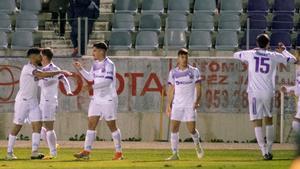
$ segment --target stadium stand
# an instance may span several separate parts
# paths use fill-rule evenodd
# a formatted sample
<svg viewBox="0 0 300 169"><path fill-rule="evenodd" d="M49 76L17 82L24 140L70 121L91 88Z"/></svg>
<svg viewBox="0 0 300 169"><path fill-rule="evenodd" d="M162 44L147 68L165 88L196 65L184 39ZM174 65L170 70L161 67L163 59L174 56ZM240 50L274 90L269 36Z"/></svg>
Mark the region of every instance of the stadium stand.
<svg viewBox="0 0 300 169"><path fill-rule="evenodd" d="M165 50L173 51L182 46L188 47L192 51L196 50L205 51L207 48L213 57L215 52L229 51L233 51L246 48L246 46L247 18L249 18L250 37L249 48L255 47L255 39L258 32L265 32L271 35L275 34L279 39L291 38L291 42L290 46L293 51L297 45L297 36L299 28L299 13L300 2L292 0L283 0L286 2L285 6L279 7L282 0L220 0L218 5L216 1L208 0L102 0L100 6L100 16L95 23L88 46L90 52L93 43L97 41L105 41L109 43L114 51L121 50L126 50L130 51L127 55L136 55L135 50L144 50L143 44L152 46L145 50L151 51L152 47L159 52L153 52L153 55L164 56ZM44 3L39 7L41 1L29 0L32 4L37 4L29 7L24 6L21 1L5 0L1 0L0 3L0 31L7 32L8 51L7 55L14 56L14 50L10 50L12 43L12 39L14 32L23 30L36 31L32 35L35 43L32 45L43 47L51 47L55 49L56 55L63 56L70 56L72 46L70 42L70 27L68 22L66 26L66 33L63 38L57 35L53 30L53 24L51 20L51 13L47 10L48 4ZM221 36L225 30L234 36L228 39L228 49L222 40L227 38ZM30 19L18 19L22 14L29 11L36 14ZM149 44L144 40L150 34L154 35ZM288 34L282 34L276 35L277 31L288 31ZM16 6L20 7L20 12L16 12ZM199 37L204 41L199 41L194 37ZM115 35L122 34L123 39ZM21 23L26 20L31 22ZM219 8L219 13L215 8Z"/></svg>
<svg viewBox="0 0 300 169"><path fill-rule="evenodd" d="M157 50L159 46L158 40L158 36L156 32L152 31L142 31L138 33L136 39L136 49L139 50Z"/></svg>
<svg viewBox="0 0 300 169"><path fill-rule="evenodd" d="M21 11L23 12L18 13L16 17L16 25L15 30L18 31L38 31L38 18L34 13L26 11Z"/></svg>
<svg viewBox="0 0 300 169"><path fill-rule="evenodd" d="M15 50L24 50L28 49L34 45L33 36L32 32L26 31L17 31L12 34L12 41L11 48Z"/></svg>
<svg viewBox="0 0 300 169"><path fill-rule="evenodd" d="M5 32L0 32L0 49L7 49L8 46L7 35Z"/></svg>
<svg viewBox="0 0 300 169"><path fill-rule="evenodd" d="M35 13L39 13L41 11L42 7L41 0L22 0L21 3L20 7L21 11L29 11Z"/></svg>
<svg viewBox="0 0 300 169"><path fill-rule="evenodd" d="M273 32L270 37L270 43L271 49L273 49L274 50L278 44L280 42L284 43L287 48L288 49L292 48L292 42L291 37L289 33L284 31L280 31L278 32Z"/></svg>

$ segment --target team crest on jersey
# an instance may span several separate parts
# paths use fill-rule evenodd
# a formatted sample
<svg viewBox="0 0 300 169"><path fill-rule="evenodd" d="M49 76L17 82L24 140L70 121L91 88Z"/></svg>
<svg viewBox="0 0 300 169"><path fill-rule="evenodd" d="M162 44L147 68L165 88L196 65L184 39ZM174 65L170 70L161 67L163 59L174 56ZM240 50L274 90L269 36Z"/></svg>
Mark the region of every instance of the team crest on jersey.
<svg viewBox="0 0 300 169"><path fill-rule="evenodd" d="M192 72L190 70L188 73L189 78L192 79L194 78L194 76Z"/></svg>

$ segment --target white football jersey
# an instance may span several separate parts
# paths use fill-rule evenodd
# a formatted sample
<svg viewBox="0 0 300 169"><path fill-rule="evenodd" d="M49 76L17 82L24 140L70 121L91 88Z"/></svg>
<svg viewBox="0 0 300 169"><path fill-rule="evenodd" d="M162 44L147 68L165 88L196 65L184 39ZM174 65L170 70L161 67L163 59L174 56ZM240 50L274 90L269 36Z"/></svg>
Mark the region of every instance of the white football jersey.
<svg viewBox="0 0 300 169"><path fill-rule="evenodd" d="M58 88L59 80L61 77L62 79L64 75L60 74L52 77L44 78L39 81L39 85L41 88L41 102L45 101L56 102L57 104L58 92ZM51 71L57 71L61 69L52 63L50 63L42 68L42 71L46 71L44 72Z"/></svg>
<svg viewBox="0 0 300 169"><path fill-rule="evenodd" d="M294 92L296 96L300 96L300 71L299 68L296 72L296 76L295 85L293 86L288 86L287 88L287 92L294 91ZM298 99L298 103L300 106L300 99Z"/></svg>
<svg viewBox="0 0 300 169"><path fill-rule="evenodd" d="M38 79L34 76L34 72L39 70L33 65L29 63L25 65L24 65L22 69L19 82L20 82L19 89L15 100L17 101L22 100L37 99L38 87Z"/></svg>
<svg viewBox="0 0 300 169"><path fill-rule="evenodd" d="M94 82L93 86L94 92L93 98L98 102L103 102L112 101L112 99L117 99L116 84L116 69L114 64L110 59L106 57L103 61L94 61L92 66L90 72L86 72L85 70L81 70L80 72L88 81L92 81Z"/></svg>
<svg viewBox="0 0 300 169"><path fill-rule="evenodd" d="M281 63L286 64L289 62L295 62L296 58L286 50L281 53L275 52L270 51L262 49L252 49L254 50L250 50L242 51L234 53L234 58L238 59L248 64L248 85L247 92L263 92L271 94L275 92L275 83L276 69L278 64Z"/></svg>
<svg viewBox="0 0 300 169"><path fill-rule="evenodd" d="M170 71L168 80L168 84L174 85L175 89L173 101L173 107L193 107L196 97L196 93L195 84L201 82L201 78L200 73L198 69L189 65L187 69L181 71L178 67L174 68Z"/></svg>

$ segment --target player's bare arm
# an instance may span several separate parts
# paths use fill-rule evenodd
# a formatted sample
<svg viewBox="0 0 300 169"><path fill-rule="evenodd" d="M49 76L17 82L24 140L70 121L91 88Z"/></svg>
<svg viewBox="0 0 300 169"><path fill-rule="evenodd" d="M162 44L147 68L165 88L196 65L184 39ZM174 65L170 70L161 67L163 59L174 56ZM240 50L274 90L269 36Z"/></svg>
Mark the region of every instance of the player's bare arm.
<svg viewBox="0 0 300 169"><path fill-rule="evenodd" d="M192 108L196 109L200 106L201 92L201 85L199 81L198 84L197 82L195 86L196 90L196 99L194 105L194 107Z"/></svg>
<svg viewBox="0 0 300 169"><path fill-rule="evenodd" d="M174 85L170 84L168 87L167 95L168 99L167 103L166 112L167 115L170 116L172 108L172 103L173 101L175 88Z"/></svg>
<svg viewBox="0 0 300 169"><path fill-rule="evenodd" d="M50 71L45 71L37 70L33 72L33 75L38 78L43 78L52 77L56 75L61 74L69 76L73 74L72 73L66 70Z"/></svg>
<svg viewBox="0 0 300 169"><path fill-rule="evenodd" d="M93 78L90 72L86 71L82 66L82 65L79 61L75 61L73 64L73 65L77 71L79 71L80 74L88 81L93 82Z"/></svg>

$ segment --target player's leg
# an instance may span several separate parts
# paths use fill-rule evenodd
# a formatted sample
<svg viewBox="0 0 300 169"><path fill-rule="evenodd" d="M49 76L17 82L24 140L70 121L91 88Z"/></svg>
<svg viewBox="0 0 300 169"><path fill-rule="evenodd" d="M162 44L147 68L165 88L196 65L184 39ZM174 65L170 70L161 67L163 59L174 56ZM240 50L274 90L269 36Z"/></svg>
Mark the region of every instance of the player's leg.
<svg viewBox="0 0 300 169"><path fill-rule="evenodd" d="M273 126L272 112L273 102L272 97L274 95L268 95L270 96L266 96L266 97L263 102L264 102L264 110L263 108L264 115L264 119L266 130L266 138L267 144L266 149L267 147L268 160L272 160L273 157L272 152L272 147L274 140L275 135L274 130L274 124Z"/></svg>
<svg viewBox="0 0 300 169"><path fill-rule="evenodd" d="M179 160L179 152L178 148L179 142L179 130L181 122L182 121L175 120L171 120L171 132L170 139L171 145L172 155L165 160Z"/></svg>
<svg viewBox="0 0 300 169"><path fill-rule="evenodd" d="M113 159L114 160L122 160L123 158L121 142L121 132L119 128L118 128L116 124L116 120L109 120L111 121L106 121L107 125L111 132L115 147L115 155Z"/></svg>
<svg viewBox="0 0 300 169"><path fill-rule="evenodd" d="M14 155L13 150L16 140L16 138L19 132L20 131L25 120L28 116L28 107L26 101L16 101L14 107L14 118L13 123L14 123L10 133L8 137L8 142L7 151L6 160L13 160L18 158Z"/></svg>
<svg viewBox="0 0 300 169"><path fill-rule="evenodd" d="M37 100L34 100L30 102L30 106L29 119L31 123L32 127L32 152L31 159L42 159L44 156L44 154L38 152L38 147L39 149L41 134L40 136L42 125L42 117L41 112L39 107L38 102Z"/></svg>
<svg viewBox="0 0 300 169"><path fill-rule="evenodd" d="M204 154L204 151L200 143L200 135L197 129L196 128L196 122L194 121L189 121L186 123L187 127L187 128L189 132L190 133L194 143L197 155L197 156L199 159L203 158Z"/></svg>
<svg viewBox="0 0 300 169"><path fill-rule="evenodd" d="M264 159L267 154L266 147L265 143L264 138L262 127L262 116L263 118L262 110L262 106L261 99L250 93L248 95L249 106L250 120L252 121L255 133L256 139L261 151L263 158L264 156Z"/></svg>
<svg viewBox="0 0 300 169"><path fill-rule="evenodd" d="M50 156L48 157L47 158L47 159L51 159L56 157L57 155L57 139L56 134L54 130L54 121L44 121L44 125L46 129L46 138L50 152Z"/></svg>

